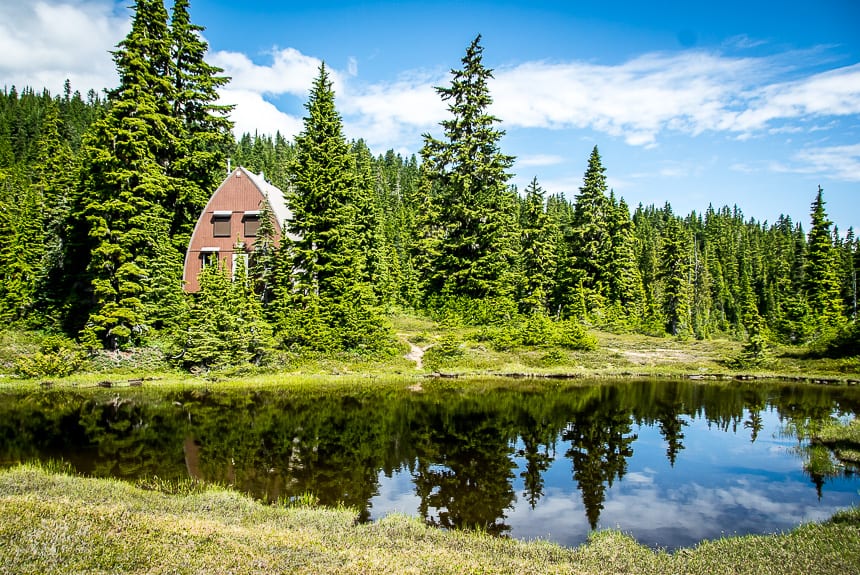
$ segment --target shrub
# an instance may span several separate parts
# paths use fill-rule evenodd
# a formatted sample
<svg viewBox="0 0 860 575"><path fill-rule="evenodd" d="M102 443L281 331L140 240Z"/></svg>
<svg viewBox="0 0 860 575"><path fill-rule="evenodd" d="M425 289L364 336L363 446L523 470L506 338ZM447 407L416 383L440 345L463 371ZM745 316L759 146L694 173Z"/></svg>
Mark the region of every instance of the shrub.
<svg viewBox="0 0 860 575"><path fill-rule="evenodd" d="M565 320L558 323L556 327L556 335L555 344L568 349L589 351L597 349L598 343L596 337L588 333L586 329L581 325L571 320Z"/></svg>
<svg viewBox="0 0 860 575"><path fill-rule="evenodd" d="M452 364L454 360L461 358L464 354L463 343L455 336L451 334L445 334L437 344L429 348L425 354L424 361L431 369L435 369L448 366Z"/></svg>
<svg viewBox="0 0 860 575"><path fill-rule="evenodd" d="M44 352L40 351L28 356L19 356L14 363L14 370L17 376L24 378L33 378L47 376L63 377L72 374L80 367L83 362L82 354L76 351L62 349L57 351Z"/></svg>
<svg viewBox="0 0 860 575"><path fill-rule="evenodd" d="M38 351L16 357L13 364L14 371L17 376L24 378L33 378L47 376L62 377L70 375L79 369L84 361L84 355L74 342L61 336L55 335L50 335L43 338Z"/></svg>

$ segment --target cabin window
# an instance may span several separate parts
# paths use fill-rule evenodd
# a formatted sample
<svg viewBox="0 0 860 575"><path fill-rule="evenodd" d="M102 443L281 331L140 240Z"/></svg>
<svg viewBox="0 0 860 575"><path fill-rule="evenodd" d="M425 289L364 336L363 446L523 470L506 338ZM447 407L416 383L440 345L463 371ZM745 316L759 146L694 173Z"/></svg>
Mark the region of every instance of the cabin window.
<svg viewBox="0 0 860 575"><path fill-rule="evenodd" d="M260 224L260 219L258 214L248 214L246 213L243 218L244 226L244 237L256 237L257 235Z"/></svg>
<svg viewBox="0 0 860 575"><path fill-rule="evenodd" d="M213 237L231 237L231 213L215 212L212 217L213 227Z"/></svg>
<svg viewBox="0 0 860 575"><path fill-rule="evenodd" d="M219 256L218 249L216 248L203 248L200 253L200 260L201 264L200 267L201 271L210 265L217 265Z"/></svg>

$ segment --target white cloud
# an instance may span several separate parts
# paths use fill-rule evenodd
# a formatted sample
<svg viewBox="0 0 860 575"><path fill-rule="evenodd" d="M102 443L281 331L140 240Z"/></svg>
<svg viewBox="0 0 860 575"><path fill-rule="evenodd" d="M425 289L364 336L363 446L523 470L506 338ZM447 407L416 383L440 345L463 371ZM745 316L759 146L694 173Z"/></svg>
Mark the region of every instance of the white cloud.
<svg viewBox="0 0 860 575"><path fill-rule="evenodd" d="M616 66L577 62L557 63L531 62L497 71L491 87L494 97L493 112L508 125L545 128L589 128L625 139L628 144L638 146L654 145L660 132L666 130L679 131L694 134L719 127L727 107L744 87L743 79L751 76L756 67L753 60L726 58L701 52L685 52L676 55L648 54Z"/></svg>
<svg viewBox="0 0 860 575"><path fill-rule="evenodd" d="M54 94L61 94L64 80L69 79L73 88L82 92L116 86L117 75L110 51L130 30L130 13L126 3L109 0L68 0L64 2L0 2L0 77L6 86L30 86L36 89L47 88Z"/></svg>
<svg viewBox="0 0 860 575"><path fill-rule="evenodd" d="M248 90L241 90L225 89L220 92L221 99L219 103L235 105L231 118L234 122L234 133L238 135L247 133L252 134L256 133L273 135L277 132L288 139L299 133L302 128L302 120L281 111L271 103L265 100L260 93Z"/></svg>
<svg viewBox="0 0 860 575"><path fill-rule="evenodd" d="M695 136L705 131L729 131L748 138L754 132L766 130L774 120L853 115L860 113L860 63L787 82L773 82L774 71L783 67L768 58L733 58L701 52L685 52L676 54L650 54L613 66L577 62L557 63L531 62L498 71L491 87L494 97L494 113L505 120L506 125L557 129L568 128L590 128L623 139L632 146L654 146L661 132L680 132Z"/></svg>
<svg viewBox="0 0 860 575"><path fill-rule="evenodd" d="M777 166L777 171L786 171L798 173L821 174L832 179L854 182L860 182L860 144L850 145L823 147L803 150L795 154L792 158L799 164L792 167Z"/></svg>
<svg viewBox="0 0 860 575"><path fill-rule="evenodd" d="M521 156L516 159L516 167L537 167L555 165L564 163L566 159L561 156L549 154L536 154L532 155L525 155Z"/></svg>
<svg viewBox="0 0 860 575"><path fill-rule="evenodd" d="M728 129L744 133L765 128L771 121L811 117L855 115L860 113L860 63L809 76L796 81L775 83L759 88L748 102L746 109L733 116L728 115L724 125Z"/></svg>
<svg viewBox="0 0 860 575"><path fill-rule="evenodd" d="M381 149L404 147L414 149L420 146L422 133L433 130L446 116L446 108L433 88L444 80L423 74L403 75L394 82L365 85L358 82L345 84L343 93L338 99L338 107L343 113L347 131L354 137L363 137L372 148Z"/></svg>
<svg viewBox="0 0 860 575"><path fill-rule="evenodd" d="M318 75L321 60L305 55L293 48L285 49L274 49L268 54L271 58L271 64L256 64L246 55L241 53L221 51L211 54L208 59L214 65L224 69L226 75L232 77L228 89L247 91L262 94L291 94L305 97L311 88L314 80ZM334 84L336 74L333 70L326 69Z"/></svg>

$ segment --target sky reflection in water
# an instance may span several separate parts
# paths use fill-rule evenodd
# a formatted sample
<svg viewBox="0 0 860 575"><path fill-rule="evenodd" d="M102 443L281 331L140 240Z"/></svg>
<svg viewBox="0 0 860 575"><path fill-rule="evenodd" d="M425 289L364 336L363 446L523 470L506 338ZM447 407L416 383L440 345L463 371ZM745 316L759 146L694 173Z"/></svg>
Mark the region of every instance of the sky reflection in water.
<svg viewBox="0 0 860 575"><path fill-rule="evenodd" d="M607 489L597 528L616 528L630 534L643 544L671 549L691 546L705 539L753 533L772 533L791 529L801 523L826 520L838 509L858 504L860 484L857 477L839 477L826 479L820 500L815 484L804 470L797 438L782 433L783 426L775 410L761 411L762 427L752 442L751 431L740 425L723 430L701 418L680 417L686 424L683 428L683 449L678 452L673 467L666 456L667 444L656 425L633 425L633 456L627 460L627 472ZM524 457L514 456L516 500L503 521L511 527L508 535L520 539L548 539L568 546L583 543L591 531L581 493L573 476L571 460L563 456L569 443L558 439L554 460L544 474L544 493L533 509L528 503L521 474L526 470ZM380 472L378 495L371 500L372 519L394 512L421 515L410 470L402 470L387 477ZM518 441L515 452L523 448L522 441ZM749 410L743 412L748 421Z"/></svg>

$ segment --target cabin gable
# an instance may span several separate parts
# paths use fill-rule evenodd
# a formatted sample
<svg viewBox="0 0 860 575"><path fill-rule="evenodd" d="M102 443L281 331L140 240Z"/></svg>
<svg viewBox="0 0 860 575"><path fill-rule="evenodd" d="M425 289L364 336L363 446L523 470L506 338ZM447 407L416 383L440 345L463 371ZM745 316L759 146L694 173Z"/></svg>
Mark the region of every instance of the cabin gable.
<svg viewBox="0 0 860 575"><path fill-rule="evenodd" d="M186 252L183 275L183 285L186 292L195 292L199 290L198 276L205 266L220 260L231 274L235 267L237 258L243 258L247 266L256 238L263 202L268 202L270 211L273 215L276 245L280 240L284 223L291 215L285 204L283 193L260 175L256 175L242 167L238 167L230 173L213 194L198 219Z"/></svg>

